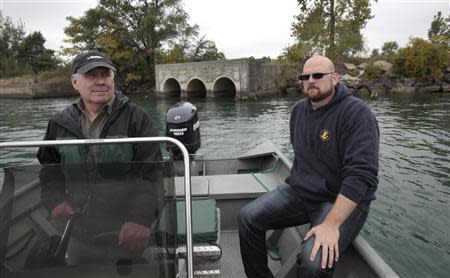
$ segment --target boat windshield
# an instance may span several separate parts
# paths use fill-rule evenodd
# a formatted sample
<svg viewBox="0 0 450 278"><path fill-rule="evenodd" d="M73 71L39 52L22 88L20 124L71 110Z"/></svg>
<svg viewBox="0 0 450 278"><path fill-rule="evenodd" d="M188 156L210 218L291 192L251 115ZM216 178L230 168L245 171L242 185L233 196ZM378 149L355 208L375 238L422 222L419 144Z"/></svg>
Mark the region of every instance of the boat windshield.
<svg viewBox="0 0 450 278"><path fill-rule="evenodd" d="M171 159L166 158L159 161L135 161L112 154L117 160L87 159L79 160L61 156L61 164L39 164L9 167L4 167L0 182L0 277L113 277L131 274L135 277L175 277L181 273L176 259L177 241L177 218L184 217L177 214L175 184L175 173ZM87 145L81 146L68 146L64 154L68 156L89 151Z"/></svg>

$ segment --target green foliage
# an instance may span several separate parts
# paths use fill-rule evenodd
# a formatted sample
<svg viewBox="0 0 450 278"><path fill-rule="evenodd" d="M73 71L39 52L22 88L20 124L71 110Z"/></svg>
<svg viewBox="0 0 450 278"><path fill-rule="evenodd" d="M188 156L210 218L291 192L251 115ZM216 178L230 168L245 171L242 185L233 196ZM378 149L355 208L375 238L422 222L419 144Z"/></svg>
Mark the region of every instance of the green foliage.
<svg viewBox="0 0 450 278"><path fill-rule="evenodd" d="M289 63L298 63L302 61L304 61L309 57L313 55L312 49L307 45L301 44L296 44L289 46L284 49L283 52L278 58L282 60L286 60Z"/></svg>
<svg viewBox="0 0 450 278"><path fill-rule="evenodd" d="M382 76L383 72L379 67L372 65L374 64L369 64L369 65L365 71L363 77L364 77L368 80L377 80Z"/></svg>
<svg viewBox="0 0 450 278"><path fill-rule="evenodd" d="M399 73L407 77L418 77L430 79L435 78L442 78L442 69L449 65L449 61L450 57L449 52L446 48L440 45L437 45L420 38L411 38L409 44L404 48L400 48L394 58L394 70Z"/></svg>
<svg viewBox="0 0 450 278"><path fill-rule="evenodd" d="M98 49L107 53L116 65L118 72L117 77L119 86L139 86L143 84L155 85L155 64L159 62L166 63L192 61L224 58L223 54L218 52L214 42L207 40L203 37L198 40L198 25L191 26L188 22L188 15L183 9L181 0L100 0L96 7L87 11L81 18L68 17L69 25L64 31L68 37L66 41L72 44L71 48L65 48L63 53L73 55L85 50Z"/></svg>
<svg viewBox="0 0 450 278"><path fill-rule="evenodd" d="M435 36L430 39L430 42L435 45L439 45L442 48L444 48L450 51L450 36L442 35L437 35L439 36Z"/></svg>
<svg viewBox="0 0 450 278"><path fill-rule="evenodd" d="M348 70L345 72L351 76L355 77L359 75L359 70L357 69L350 69L352 70Z"/></svg>
<svg viewBox="0 0 450 278"><path fill-rule="evenodd" d="M185 51L181 45L175 45L175 46L168 50L160 54L158 61L159 64L165 64L182 63L187 62L185 54Z"/></svg>
<svg viewBox="0 0 450 278"><path fill-rule="evenodd" d="M198 38L197 34L191 36L190 41L183 44L176 44L168 50L164 52L160 53L158 63L164 64L169 63L197 62L202 61L221 60L225 59L225 55L221 52L219 52L214 42L205 38L205 36Z"/></svg>
<svg viewBox="0 0 450 278"><path fill-rule="evenodd" d="M344 56L345 57L351 56L362 50L364 46L364 40L361 31L366 25L368 20L372 18L369 0L331 0L327 1L317 0L297 0L301 12L296 16L296 20L292 25L293 35L296 39L300 49L308 49L308 51L295 51L294 53L302 55L311 53L321 54L325 54L333 59ZM297 55L285 55L285 57L294 57ZM290 48L291 54L294 49Z"/></svg>
<svg viewBox="0 0 450 278"><path fill-rule="evenodd" d="M104 22L101 21L101 14L100 9L96 9L90 9L86 11L83 17L77 18L79 19L70 16L65 18L69 22L69 26L64 29L65 34L69 37L64 40L64 41L73 45L73 48L66 48L62 50L64 54L74 55L84 50L99 48L97 41L99 35L107 35L108 30L105 27Z"/></svg>
<svg viewBox="0 0 450 278"><path fill-rule="evenodd" d="M14 25L10 17L4 17L0 10L0 76L1 78L18 76L35 73L47 70L53 69L57 66L58 62L54 56L53 51L44 47L45 39L40 32L34 32L26 36L25 35L25 27L20 21Z"/></svg>
<svg viewBox="0 0 450 278"><path fill-rule="evenodd" d="M432 20L430 28L428 31L428 37L430 41L434 44L436 44L440 45L448 50L450 50L450 14L445 20L442 16L442 13L439 11L434 17L433 22Z"/></svg>
<svg viewBox="0 0 450 278"><path fill-rule="evenodd" d="M20 75L20 74L25 73L24 70L19 67L17 59L16 60L18 46L19 46L25 34L23 23L19 22L15 25L9 17L4 17L0 10L0 77L2 78Z"/></svg>
<svg viewBox="0 0 450 278"><path fill-rule="evenodd" d="M1 11L0 12L0 49L2 53L6 53L14 57L18 48L25 35L25 28L21 21L17 22L15 25L9 17L4 17Z"/></svg>
<svg viewBox="0 0 450 278"><path fill-rule="evenodd" d="M377 48L376 48L372 50L370 57L371 58L375 60L380 59L381 57L380 50Z"/></svg>
<svg viewBox="0 0 450 278"><path fill-rule="evenodd" d="M218 51L217 47L216 46L214 41L208 40L204 36L197 41L196 42L193 47L186 55L189 61L197 62L198 61L221 60L225 59L225 57L223 53Z"/></svg>
<svg viewBox="0 0 450 278"><path fill-rule="evenodd" d="M283 91L287 88L290 88L299 86L299 84L297 78L298 74L300 71L297 65L283 63L282 71L279 77L275 82L275 86L281 91Z"/></svg>
<svg viewBox="0 0 450 278"><path fill-rule="evenodd" d="M393 41L387 41L389 42L385 42L382 47L382 57L385 59L390 60L396 52L398 50L399 46L397 42Z"/></svg>
<svg viewBox="0 0 450 278"><path fill-rule="evenodd" d="M71 65L67 64L68 65L61 65L56 68L49 70L43 71L34 76L37 78L38 82L54 82L67 83L68 79L71 74Z"/></svg>
<svg viewBox="0 0 450 278"><path fill-rule="evenodd" d="M44 48L45 39L40 32L33 32L24 38L18 49L17 60L22 64L26 64L30 65L35 73L47 70L50 70L55 68L58 61L54 57L54 51Z"/></svg>
<svg viewBox="0 0 450 278"><path fill-rule="evenodd" d="M429 30L428 31L428 38L431 40L433 37L438 36L443 36L450 37L450 14L445 20L442 16L442 14L440 10L434 17Z"/></svg>

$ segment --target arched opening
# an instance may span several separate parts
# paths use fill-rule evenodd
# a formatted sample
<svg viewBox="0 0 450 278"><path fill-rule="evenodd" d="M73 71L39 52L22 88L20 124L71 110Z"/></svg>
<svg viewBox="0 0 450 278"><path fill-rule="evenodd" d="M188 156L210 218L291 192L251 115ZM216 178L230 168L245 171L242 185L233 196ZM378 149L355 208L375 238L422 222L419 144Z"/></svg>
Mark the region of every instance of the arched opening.
<svg viewBox="0 0 450 278"><path fill-rule="evenodd" d="M187 87L186 93L189 98L202 98L206 97L206 88L204 84L201 80L197 79L194 79L190 81Z"/></svg>
<svg viewBox="0 0 450 278"><path fill-rule="evenodd" d="M181 93L181 89L180 85L177 80L173 78L168 78L170 79L167 79L164 85L164 95L168 97L180 97Z"/></svg>
<svg viewBox="0 0 450 278"><path fill-rule="evenodd" d="M233 81L228 78L224 77L218 79L215 83L213 87L214 97L217 98L234 98L236 95L236 88L233 82Z"/></svg>

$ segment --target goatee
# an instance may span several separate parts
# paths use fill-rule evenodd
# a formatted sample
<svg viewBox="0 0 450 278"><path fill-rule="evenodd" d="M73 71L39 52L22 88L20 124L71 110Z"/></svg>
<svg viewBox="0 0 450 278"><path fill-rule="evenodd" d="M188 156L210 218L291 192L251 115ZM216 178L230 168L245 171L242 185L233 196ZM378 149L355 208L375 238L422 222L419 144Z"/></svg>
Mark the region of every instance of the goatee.
<svg viewBox="0 0 450 278"><path fill-rule="evenodd" d="M318 102L322 101L331 95L332 95L334 91L333 88L329 90L324 92L320 91L320 89L314 86L312 86L308 88L306 92L306 97L312 102ZM316 90L316 92L310 93L311 90Z"/></svg>

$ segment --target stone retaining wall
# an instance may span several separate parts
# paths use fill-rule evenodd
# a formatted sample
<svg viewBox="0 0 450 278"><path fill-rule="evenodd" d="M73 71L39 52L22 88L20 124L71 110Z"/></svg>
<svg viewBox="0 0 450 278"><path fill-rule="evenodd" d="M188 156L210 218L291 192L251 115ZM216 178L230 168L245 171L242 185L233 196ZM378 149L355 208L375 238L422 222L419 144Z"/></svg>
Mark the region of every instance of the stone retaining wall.
<svg viewBox="0 0 450 278"><path fill-rule="evenodd" d="M13 82L8 83L4 81L0 82L0 98L53 98L73 96L77 95L77 92L73 89L71 85L68 81L50 82L37 82L31 78L27 78L19 81Z"/></svg>

